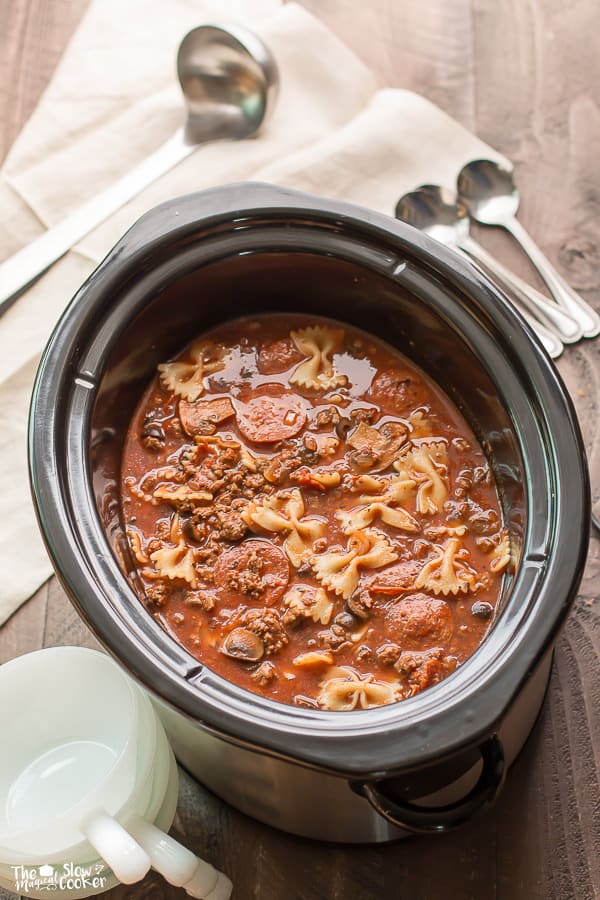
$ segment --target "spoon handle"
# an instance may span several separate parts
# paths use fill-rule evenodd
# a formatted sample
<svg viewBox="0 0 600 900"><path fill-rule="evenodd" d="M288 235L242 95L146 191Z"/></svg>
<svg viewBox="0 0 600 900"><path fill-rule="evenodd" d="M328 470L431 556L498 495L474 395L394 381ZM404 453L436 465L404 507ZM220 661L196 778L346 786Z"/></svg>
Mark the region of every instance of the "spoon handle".
<svg viewBox="0 0 600 900"><path fill-rule="evenodd" d="M582 327L558 305L549 300L542 294L517 276L496 259L482 246L469 236L461 240L461 246L474 258L481 263L501 282L507 285L515 293L521 304L535 316L539 317L546 325L557 333L563 343L574 343L582 337Z"/></svg>
<svg viewBox="0 0 600 900"><path fill-rule="evenodd" d="M553 330L549 329L541 323L524 308L515 302L516 307L531 329L538 338L546 351L552 359L556 359L560 357L564 349L563 343Z"/></svg>
<svg viewBox="0 0 600 900"><path fill-rule="evenodd" d="M184 139L184 131L180 130L129 173L75 211L0 265L0 314L27 287L32 283L81 239L150 184L185 158L196 149L196 145L187 143Z"/></svg>
<svg viewBox="0 0 600 900"><path fill-rule="evenodd" d="M564 348L563 343L554 328L546 326L537 320L519 300L519 296L510 281L506 281L489 269L488 271L495 276L501 288L507 293L508 297L514 304L521 315L538 338L549 356L553 359L560 357ZM456 247L457 252L472 264L475 258L466 250L466 245L461 242L461 246ZM481 268L484 264L478 261L474 264Z"/></svg>
<svg viewBox="0 0 600 900"><path fill-rule="evenodd" d="M514 217L503 221L503 225L520 245L547 285L556 302L573 318L581 325L583 337L594 337L600 333L600 317L564 280L555 269L518 220Z"/></svg>

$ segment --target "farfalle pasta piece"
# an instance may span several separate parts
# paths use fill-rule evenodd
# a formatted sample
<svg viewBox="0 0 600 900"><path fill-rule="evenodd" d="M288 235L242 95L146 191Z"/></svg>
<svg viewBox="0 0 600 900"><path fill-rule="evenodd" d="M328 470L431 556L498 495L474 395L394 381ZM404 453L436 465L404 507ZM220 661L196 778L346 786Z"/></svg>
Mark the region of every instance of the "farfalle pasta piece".
<svg viewBox="0 0 600 900"><path fill-rule="evenodd" d="M252 472L256 472L258 467L257 466L256 458L243 446L240 451L240 462L242 466Z"/></svg>
<svg viewBox="0 0 600 900"><path fill-rule="evenodd" d="M392 703L396 700L396 689L392 683L376 680L372 674L360 677L351 667L342 666L330 669L322 683L319 695L319 705L326 710L347 711L358 709L367 709Z"/></svg>
<svg viewBox="0 0 600 900"><path fill-rule="evenodd" d="M324 588L316 588L310 585L302 584L294 584L287 592L283 598L283 603L287 608L283 618L285 624L293 624L303 618L310 618L316 623L328 625L332 616L334 605Z"/></svg>
<svg viewBox="0 0 600 900"><path fill-rule="evenodd" d="M226 438L219 434L209 435L194 435L194 441L197 447L206 451L211 450L216 453L229 449L240 450L241 445L238 441Z"/></svg>
<svg viewBox="0 0 600 900"><path fill-rule="evenodd" d="M409 415L407 421L409 426L410 436L411 439L432 438L432 427L423 410L418 409Z"/></svg>
<svg viewBox="0 0 600 900"><path fill-rule="evenodd" d="M435 526L430 526L426 528L424 533L426 538L431 539L438 539L442 537L462 537L467 533L468 529L466 525L451 526L446 524L445 525Z"/></svg>
<svg viewBox="0 0 600 900"><path fill-rule="evenodd" d="M437 441L416 446L394 462L394 468L406 477L415 479L419 484L417 492L417 511L424 515L431 515L440 511L448 496L447 477L447 459L446 446L443 441Z"/></svg>
<svg viewBox="0 0 600 900"><path fill-rule="evenodd" d="M180 468L170 465L149 470L145 473L137 486L132 486L132 493L139 499L149 502L153 502L153 491L159 483L166 482L174 484L181 484L185 481L186 475Z"/></svg>
<svg viewBox="0 0 600 900"><path fill-rule="evenodd" d="M358 476L354 482L354 489L366 492L372 494L382 493L384 491L386 483L385 479L381 477L377 478L371 475L365 474L365 475Z"/></svg>
<svg viewBox="0 0 600 900"><path fill-rule="evenodd" d="M290 479L301 486L322 492L325 492L330 489L339 486L341 482L341 475L339 471L335 470L309 468L304 466L290 474Z"/></svg>
<svg viewBox="0 0 600 900"><path fill-rule="evenodd" d="M377 518L397 529L413 533L419 530L419 523L402 505L414 496L416 488L416 482L402 473L385 481L379 481L368 476L363 476L357 483L364 485L367 490L375 489L382 492L373 496L362 495L357 498L359 506L347 512L340 511L336 515L342 525L342 530L347 534L363 529L369 525Z"/></svg>
<svg viewBox="0 0 600 900"><path fill-rule="evenodd" d="M257 526L265 531L288 532L283 547L291 563L297 568L311 555L314 542L324 535L326 525L323 520L311 517L304 518L305 510L304 500L300 489L293 489L249 504L243 512L242 517L250 529L255 530Z"/></svg>
<svg viewBox="0 0 600 900"><path fill-rule="evenodd" d="M490 563L489 568L494 574L502 572L508 566L511 561L511 546L508 531L504 529L500 534L500 538L496 546L490 555Z"/></svg>
<svg viewBox="0 0 600 900"><path fill-rule="evenodd" d="M330 667L333 663L333 656L331 652L325 651L309 651L295 657L292 661L293 665L302 669L309 670L317 670L326 667Z"/></svg>
<svg viewBox="0 0 600 900"><path fill-rule="evenodd" d="M187 484L179 485L167 484L163 484L154 490L153 495L154 499L168 502L177 508L188 504L205 503L210 502L213 498L212 492L201 490L196 490Z"/></svg>
<svg viewBox="0 0 600 900"><path fill-rule="evenodd" d="M194 589L197 585L197 577L194 565L194 551L188 547L185 541L178 515L173 515L169 539L172 546L165 546L150 554L150 559L154 564L158 577L167 578L171 580L184 580Z"/></svg>
<svg viewBox="0 0 600 900"><path fill-rule="evenodd" d="M344 330L325 326L314 326L290 332L290 336L297 350L308 358L297 366L290 378L290 382L309 389L323 389L328 390L347 384L347 378L336 371L330 356L341 346Z"/></svg>
<svg viewBox="0 0 600 900"><path fill-rule="evenodd" d="M461 544L459 538L452 538L444 546L433 545L438 555L433 559L426 563L419 573L415 581L415 588L430 591L437 595L442 594L446 596L450 594L466 593L475 589L478 574L464 561L469 552L461 549Z"/></svg>
<svg viewBox="0 0 600 900"><path fill-rule="evenodd" d="M374 569L384 566L398 558L384 534L372 528L350 534L346 551L337 550L311 557L310 562L316 577L325 587L346 599L352 595L358 584L361 569Z"/></svg>
<svg viewBox="0 0 600 900"><path fill-rule="evenodd" d="M165 363L158 366L160 380L163 386L185 400L192 402L196 400L203 394L205 376L220 370L224 368L223 355L223 350L215 345L202 340L194 343L189 351L190 361L186 362L178 361Z"/></svg>
<svg viewBox="0 0 600 900"><path fill-rule="evenodd" d="M149 558L144 550L141 537L139 533L132 529L127 529L127 534L132 552L136 561L143 565L147 565L149 562Z"/></svg>
<svg viewBox="0 0 600 900"><path fill-rule="evenodd" d="M385 523L397 529L409 532L419 531L419 526L415 519L402 508L395 509L385 503L374 499L369 505L352 510L348 513L338 513L338 517L342 525L342 530L347 534L366 528L378 518Z"/></svg>

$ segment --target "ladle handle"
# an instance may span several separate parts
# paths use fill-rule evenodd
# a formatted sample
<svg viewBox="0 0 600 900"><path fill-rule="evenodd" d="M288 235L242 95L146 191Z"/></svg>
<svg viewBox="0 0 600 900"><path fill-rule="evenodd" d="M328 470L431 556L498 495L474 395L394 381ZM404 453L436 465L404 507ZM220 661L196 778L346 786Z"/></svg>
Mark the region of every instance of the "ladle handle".
<svg viewBox="0 0 600 900"><path fill-rule="evenodd" d="M520 313L539 340L547 353L552 359L556 359L560 357L564 349L564 345L558 336L551 330L539 322L523 308L518 307Z"/></svg>
<svg viewBox="0 0 600 900"><path fill-rule="evenodd" d="M574 343L582 337L582 329L580 324L568 314L557 304L549 300L538 291L517 276L496 259L483 246L468 236L460 243L464 250L481 264L502 283L506 284L516 295L519 300L533 315L538 317L550 328L555 330L563 343Z"/></svg>
<svg viewBox="0 0 600 900"><path fill-rule="evenodd" d="M580 324L583 337L593 337L600 334L600 317L564 280L555 269L521 224L515 217L503 222L503 225L520 245L545 282L550 292L556 301L562 308L566 312Z"/></svg>
<svg viewBox="0 0 600 900"><path fill-rule="evenodd" d="M147 158L122 178L93 198L0 265L0 313L55 262L92 230L158 178L195 151L196 145L185 142L183 128Z"/></svg>

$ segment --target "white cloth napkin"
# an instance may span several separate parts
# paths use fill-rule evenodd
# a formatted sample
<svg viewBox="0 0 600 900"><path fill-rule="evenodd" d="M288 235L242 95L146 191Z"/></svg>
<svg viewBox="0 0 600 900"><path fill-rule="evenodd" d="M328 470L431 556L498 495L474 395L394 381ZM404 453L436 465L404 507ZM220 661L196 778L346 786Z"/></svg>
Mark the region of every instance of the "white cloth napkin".
<svg viewBox="0 0 600 900"><path fill-rule="evenodd" d="M26 461L27 410L36 364L53 326L76 289L125 230L145 211L167 198L229 182L249 179L268 181L356 202L392 215L396 201L405 192L425 182L454 185L458 171L467 160L485 156L508 162L428 101L406 90L379 90L372 74L331 32L299 6L268 0L151 0L93 0L38 107L14 145L0 175L0 260L10 255L129 170L174 133L185 115L173 68L177 45L188 29L207 21L238 21L259 32L273 51L280 69L281 89L275 110L261 136L242 142L218 142L201 148L90 234L8 310L0 324L0 625L53 571L39 536L29 492Z"/></svg>

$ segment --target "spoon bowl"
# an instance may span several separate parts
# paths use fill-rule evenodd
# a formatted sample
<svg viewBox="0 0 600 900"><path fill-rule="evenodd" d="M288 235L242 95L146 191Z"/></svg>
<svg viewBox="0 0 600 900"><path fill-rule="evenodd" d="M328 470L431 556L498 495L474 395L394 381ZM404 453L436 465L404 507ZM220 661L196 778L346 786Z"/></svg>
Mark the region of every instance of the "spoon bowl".
<svg viewBox="0 0 600 900"><path fill-rule="evenodd" d="M555 269L516 217L520 198L513 179L512 171L492 160L478 159L465 165L457 178L457 188L459 197L466 206L472 218L484 225L504 227L521 247L546 284L557 305L578 324L581 337L593 337L600 334L600 315L576 292L569 285Z"/></svg>
<svg viewBox="0 0 600 900"><path fill-rule="evenodd" d="M469 224L466 209L458 203L452 191L437 185L424 185L401 197L396 206L395 217L422 231L447 246L456 247L469 235Z"/></svg>
<svg viewBox="0 0 600 900"><path fill-rule="evenodd" d="M510 170L491 160L476 160L466 165L461 171L457 184L459 195L468 208L470 215L481 224L495 225L512 220L517 213L520 201L519 193Z"/></svg>
<svg viewBox="0 0 600 900"><path fill-rule="evenodd" d="M189 156L200 145L213 140L239 140L254 135L263 124L275 101L279 79L277 65L270 51L258 36L239 26L213 24L196 27L184 37L177 55L177 71L187 108L187 121L183 127L128 173L0 265L0 314L32 283L86 235L157 179Z"/></svg>
<svg viewBox="0 0 600 900"><path fill-rule="evenodd" d="M562 343L571 343L581 338L581 327L561 309L503 266L477 242L469 236L469 216L466 208L453 191L438 185L424 185L405 195L398 202L395 213L396 217L412 225L442 243L480 263L520 305L536 318L532 321L526 317L550 353L555 359L562 351Z"/></svg>
<svg viewBox="0 0 600 900"><path fill-rule="evenodd" d="M212 140L220 134L231 139L241 139L251 136L260 128L273 104L279 81L276 64L266 45L255 35L245 29L232 26L225 27L213 24L200 26L190 31L181 42L177 57L177 72L188 111L185 136L188 143L197 144L207 139L207 133Z"/></svg>

